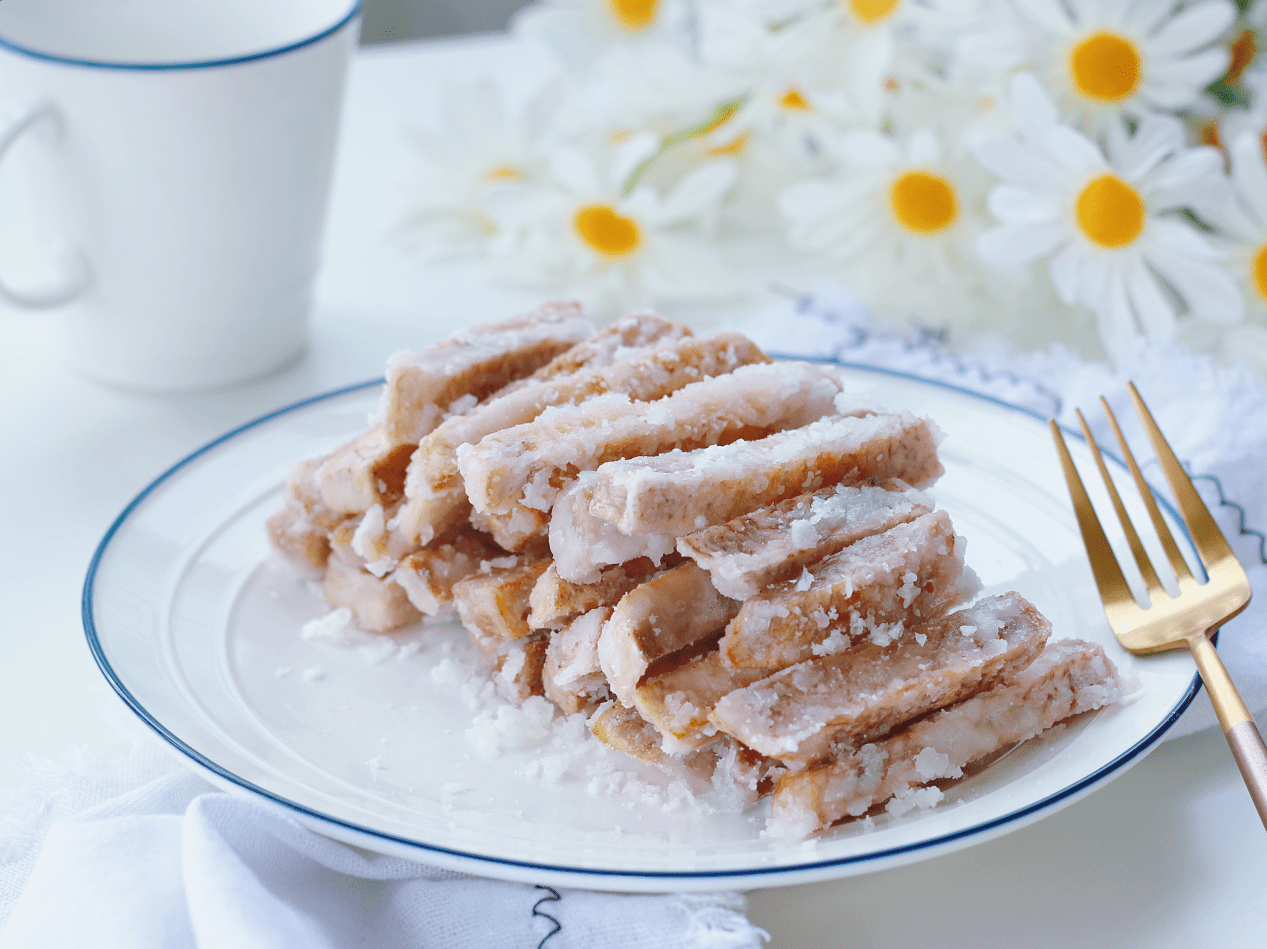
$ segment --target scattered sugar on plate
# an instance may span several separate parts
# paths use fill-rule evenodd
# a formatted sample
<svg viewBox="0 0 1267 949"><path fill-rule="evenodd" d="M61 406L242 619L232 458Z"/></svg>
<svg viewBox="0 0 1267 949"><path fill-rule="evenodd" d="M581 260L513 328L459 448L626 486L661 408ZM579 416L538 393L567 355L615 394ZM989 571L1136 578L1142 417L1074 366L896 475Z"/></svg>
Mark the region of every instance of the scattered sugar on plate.
<svg viewBox="0 0 1267 949"><path fill-rule="evenodd" d="M345 606L329 611L323 616L304 623L301 629L301 637L307 641L345 645L350 643L348 633L352 623L352 611Z"/></svg>

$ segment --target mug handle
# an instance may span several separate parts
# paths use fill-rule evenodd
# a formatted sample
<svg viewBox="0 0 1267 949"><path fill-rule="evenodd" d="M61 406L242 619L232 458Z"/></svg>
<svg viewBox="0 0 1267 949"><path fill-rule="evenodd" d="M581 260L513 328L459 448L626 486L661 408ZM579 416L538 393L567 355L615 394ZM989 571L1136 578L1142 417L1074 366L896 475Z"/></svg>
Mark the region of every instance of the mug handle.
<svg viewBox="0 0 1267 949"><path fill-rule="evenodd" d="M24 290L15 289L0 277L0 298L17 307L25 309L41 309L53 307L69 302L82 294L91 282L91 272L87 261L79 250L67 244L60 244L52 248L58 275L50 285ZM46 101L35 101L19 107L0 121L0 163L13 145L25 134L43 120L50 122L58 134L61 130L61 116L54 105Z"/></svg>

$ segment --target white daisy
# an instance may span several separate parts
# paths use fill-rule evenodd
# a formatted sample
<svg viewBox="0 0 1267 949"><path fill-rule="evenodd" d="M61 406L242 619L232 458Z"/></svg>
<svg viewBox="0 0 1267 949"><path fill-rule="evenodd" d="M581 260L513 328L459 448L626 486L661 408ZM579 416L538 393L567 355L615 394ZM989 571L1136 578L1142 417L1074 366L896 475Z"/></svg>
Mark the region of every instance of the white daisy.
<svg viewBox="0 0 1267 949"><path fill-rule="evenodd" d="M833 179L804 181L787 188L780 200L791 246L840 260L849 290L878 311L889 313L931 307L939 319L945 304L979 291L981 268L973 251L973 241L983 224L983 201L988 180L968 155L950 153L932 132L923 128L901 144L878 132L860 129L846 136L844 169Z"/></svg>
<svg viewBox="0 0 1267 949"><path fill-rule="evenodd" d="M640 136L613 150L603 168L593 155L572 147L558 149L551 163L551 184L521 202L513 219L506 218L506 233L515 237L497 245L497 266L503 275L517 281L579 296L595 313L613 315L628 308L677 301L733 296L737 284L727 276L709 244L691 231L691 226L710 216L735 181L734 161L716 158L695 169L664 194L643 183L624 193L632 172L659 146L654 136Z"/></svg>
<svg viewBox="0 0 1267 949"><path fill-rule="evenodd" d="M498 92L489 80L470 86L446 84L440 94L441 129L412 129L418 160L407 183L407 213L400 225L406 239L428 258L480 252L499 232L497 207L516 192L545 175L548 147L543 125L530 107L518 118L511 118Z"/></svg>
<svg viewBox="0 0 1267 949"><path fill-rule="evenodd" d="M1032 76L1024 73L1013 81L1009 106L1015 134L980 141L975 150L979 161L1002 181L989 192L988 209L1003 225L981 235L976 246L987 261L1008 267L1045 260L1052 283L1063 303L1084 305L1095 313L1104 347L1115 359L1124 356L1139 333L1171 338L1181 314L1223 324L1242 320L1243 304L1235 283L1218 262L1220 255L1195 227L1174 213L1219 184L1223 159L1215 148L1184 148L1182 124L1169 116L1151 115L1141 120L1133 136L1111 128L1105 151L1077 131L1058 122L1056 110Z"/></svg>
<svg viewBox="0 0 1267 949"><path fill-rule="evenodd" d="M1002 70L1028 69L1037 73L1052 93L1064 118L1088 133L1100 133L1123 117L1138 118L1154 110L1177 111L1196 104L1207 85L1224 74L1229 60L1228 48L1220 41L1236 18L1236 5L1228 0L1202 0L1189 4L1162 3L1155 0L1011 0L1015 16L1001 17L995 31L963 45L960 50Z"/></svg>
<svg viewBox="0 0 1267 949"><path fill-rule="evenodd" d="M511 23L516 34L541 41L569 61L576 63L588 62L612 48L667 43L686 45L690 42L690 10L685 0L539 0L521 10Z"/></svg>
<svg viewBox="0 0 1267 949"><path fill-rule="evenodd" d="M1267 159L1264 155L1262 129L1241 132L1229 147L1230 168L1229 187L1215 200L1201 202L1198 210L1204 220L1213 225L1218 234L1217 245L1227 253L1225 266L1238 282L1245 294L1247 315L1254 324L1267 325Z"/></svg>

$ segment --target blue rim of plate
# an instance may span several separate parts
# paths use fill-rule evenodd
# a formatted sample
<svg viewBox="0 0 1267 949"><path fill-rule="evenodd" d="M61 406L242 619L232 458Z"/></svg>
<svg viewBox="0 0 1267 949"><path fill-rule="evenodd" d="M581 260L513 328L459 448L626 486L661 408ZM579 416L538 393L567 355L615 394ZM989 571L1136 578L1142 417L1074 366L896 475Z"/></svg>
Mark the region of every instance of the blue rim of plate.
<svg viewBox="0 0 1267 949"><path fill-rule="evenodd" d="M46 52L23 45L0 35L0 47L35 60L79 67L148 72L203 69L235 65L266 59L296 51L319 42L339 31L361 13L364 0L355 0L350 9L333 24L316 33L285 45L251 53L217 59L167 63L151 63L135 61L103 61L83 59Z"/></svg>
<svg viewBox="0 0 1267 949"><path fill-rule="evenodd" d="M281 416L327 400L382 384L381 378L336 389L269 412L222 435L177 462L144 488L112 523L94 553L87 572L81 600L82 621L92 656L113 690L145 724L183 756L224 781L307 818L404 848L455 857L481 864L504 866L572 876L672 881L708 879L772 879L862 863L893 860L931 850L971 836L991 837L990 832L1025 819L1092 788L1148 750L1182 715L1201 689L1200 674L1195 674L1186 694L1156 727L1120 755L1074 783L1035 802L994 819L955 832L880 851L825 860L802 862L787 866L705 871L654 871L572 867L503 858L443 847L379 831L305 807L232 774L173 735L127 690L106 659L98 636L91 606L96 573L112 539L134 511L168 479L204 455L241 434ZM955 392L1043 422L1046 417L1027 408L942 381L902 371L833 359L811 357L807 361L823 362L858 371L898 378ZM1170 503L1154 490L1155 497L1181 528L1184 522ZM1082 434L1060 426L1065 435L1085 443ZM1121 466L1121 459L1102 448L1101 452ZM790 358L771 352L777 358Z"/></svg>

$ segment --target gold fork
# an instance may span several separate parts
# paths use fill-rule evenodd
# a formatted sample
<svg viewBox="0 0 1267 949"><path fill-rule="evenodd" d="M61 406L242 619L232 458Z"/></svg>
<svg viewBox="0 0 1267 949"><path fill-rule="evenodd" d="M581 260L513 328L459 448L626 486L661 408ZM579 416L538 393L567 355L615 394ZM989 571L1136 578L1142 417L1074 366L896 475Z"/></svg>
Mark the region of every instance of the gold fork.
<svg viewBox="0 0 1267 949"><path fill-rule="evenodd" d="M1110 626L1122 646L1136 655L1189 647L1235 759L1265 828L1267 824L1267 747L1207 634L1243 610L1252 596L1248 578L1133 385L1128 383L1129 392L1207 575L1205 584L1194 578L1160 512L1106 400L1100 401L1164 550L1179 588L1176 597L1166 592L1130 520L1081 410L1077 412L1081 427L1148 591L1149 607L1140 608L1100 524L1055 420L1050 424L1087 552Z"/></svg>

